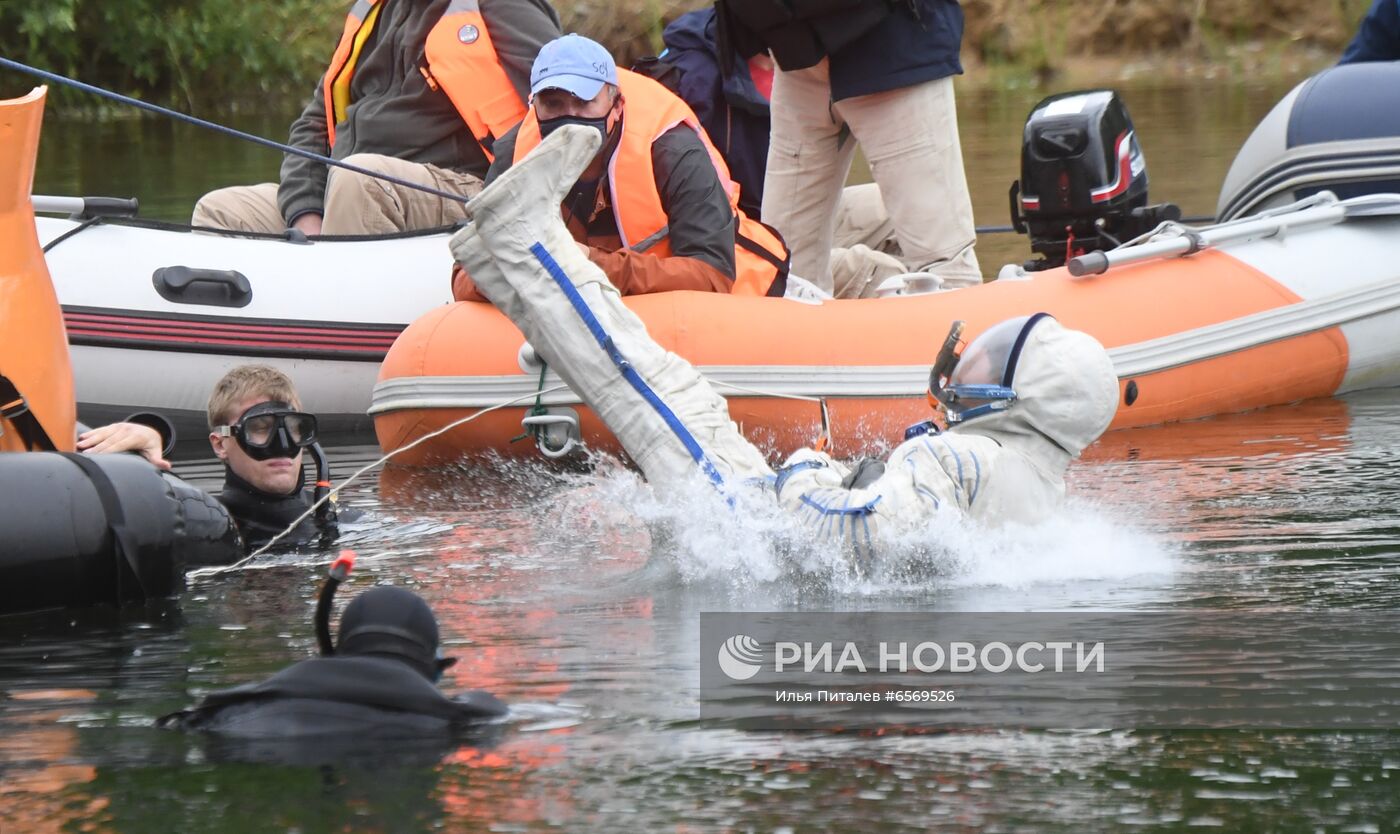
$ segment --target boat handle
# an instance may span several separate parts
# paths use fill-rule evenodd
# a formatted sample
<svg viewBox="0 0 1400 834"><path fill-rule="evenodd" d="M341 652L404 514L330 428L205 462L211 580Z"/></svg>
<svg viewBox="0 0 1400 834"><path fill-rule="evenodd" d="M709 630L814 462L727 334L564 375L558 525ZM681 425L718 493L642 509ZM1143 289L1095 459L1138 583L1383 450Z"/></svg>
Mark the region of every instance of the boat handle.
<svg viewBox="0 0 1400 834"><path fill-rule="evenodd" d="M567 456L579 445L576 436L579 430L578 418L563 414L540 414L524 417L521 424L527 431L534 430L538 448L547 458L556 459ZM550 426L567 425L565 442L557 447L551 446L545 436L545 432Z"/></svg>
<svg viewBox="0 0 1400 834"><path fill-rule="evenodd" d="M161 297L174 303L229 307L245 307L251 302L253 290L249 279L238 271L195 268L184 266L171 266L156 269L153 274L153 285Z"/></svg>

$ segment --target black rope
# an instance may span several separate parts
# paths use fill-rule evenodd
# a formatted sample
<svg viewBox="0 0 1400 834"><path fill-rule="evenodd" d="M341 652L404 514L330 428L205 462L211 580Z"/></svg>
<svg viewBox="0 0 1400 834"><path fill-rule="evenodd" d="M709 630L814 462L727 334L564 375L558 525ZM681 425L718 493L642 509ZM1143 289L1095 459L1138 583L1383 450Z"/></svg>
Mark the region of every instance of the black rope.
<svg viewBox="0 0 1400 834"><path fill-rule="evenodd" d="M60 235L51 241L42 248L42 252L46 254L52 249L61 243L79 233L92 226L102 222L101 216L88 218L75 227Z"/></svg>
<svg viewBox="0 0 1400 834"><path fill-rule="evenodd" d="M460 203L467 203L470 198L360 167L323 155L254 135L72 79L0 56L0 67L5 67L49 81L177 120L285 153L297 156L326 165L339 168Z"/></svg>

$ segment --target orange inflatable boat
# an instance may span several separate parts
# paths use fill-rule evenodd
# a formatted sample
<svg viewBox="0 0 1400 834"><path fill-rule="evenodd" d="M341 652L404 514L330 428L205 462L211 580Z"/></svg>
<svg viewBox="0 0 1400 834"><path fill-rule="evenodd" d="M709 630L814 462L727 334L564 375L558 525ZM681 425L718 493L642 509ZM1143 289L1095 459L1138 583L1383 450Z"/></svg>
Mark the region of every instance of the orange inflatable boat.
<svg viewBox="0 0 1400 834"><path fill-rule="evenodd" d="M900 441L906 426L931 417L925 397L930 363L953 319L967 320L966 341L1005 318L1047 310L1067 326L1091 333L1110 349L1123 389L1114 428L1145 426L1251 409L1400 382L1400 195L1375 195L1342 201L1325 194L1284 211L1200 229L1170 229L1145 243L1090 255L1031 278L925 295L810 303L698 293L668 293L626 299L659 343L695 364L729 400L731 415L753 441L785 453L818 437L824 404L836 453L845 456ZM560 453L579 439L592 448L617 449L607 430L536 360L513 324L488 304L459 303L434 310L411 325L397 340L382 367L370 410L382 448L395 450L482 409L514 400L519 404L494 411L420 444L399 460L418 465L484 453ZM535 439L517 440L527 419Z"/></svg>
<svg viewBox="0 0 1400 834"><path fill-rule="evenodd" d="M1148 205L1146 167L1126 109L1111 91L1083 91L1047 97L1030 113L1024 132L1021 179L1013 186L1013 227L1029 235L1037 272L1007 268L997 282L948 292L809 304L793 300L676 293L626 299L658 342L696 365L729 401L730 412L749 438L781 455L817 439L826 412L836 455L851 456L901 440L905 427L931 417L925 396L930 366L952 321L966 320L966 341L1004 319L1045 311L1109 347L1122 387L1114 428L1150 426L1400 383L1400 117L1400 64L1372 63L1331 68L1297 86L1254 130L1225 180L1216 226L1188 227L1169 204ZM434 310L404 330L383 363L370 408L381 445L389 451L422 440L400 460L422 463L487 452L564 454L580 445L616 448L603 426L534 357L513 325L488 305L458 304ZM450 429L452 425L494 405L502 407Z"/></svg>

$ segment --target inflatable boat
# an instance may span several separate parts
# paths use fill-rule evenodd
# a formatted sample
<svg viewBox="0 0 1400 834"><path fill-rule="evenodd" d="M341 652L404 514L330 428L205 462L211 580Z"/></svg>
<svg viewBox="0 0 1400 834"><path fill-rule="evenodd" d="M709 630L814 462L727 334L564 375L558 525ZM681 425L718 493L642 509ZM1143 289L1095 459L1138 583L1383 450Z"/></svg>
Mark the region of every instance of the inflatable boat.
<svg viewBox="0 0 1400 834"><path fill-rule="evenodd" d="M75 454L75 404L62 318L35 234L30 196L45 93L40 88L24 98L0 102L0 149L9 164L0 167L0 331L6 338L0 349L0 614L56 607L125 603L173 595L183 588L185 567L231 561L239 555L238 534L226 510L208 495L154 468L142 458L126 454L91 455Z"/></svg>
<svg viewBox="0 0 1400 834"><path fill-rule="evenodd" d="M188 437L205 433L205 408L212 384L233 366L254 361L270 364L289 375L326 433L366 436L370 429L366 412L379 365L395 338L409 322L436 306L450 302L451 258L445 232L356 240L293 240L196 233L136 219L98 215L84 218L79 205L76 218L37 217L36 223L67 326L80 413L91 423L105 422L142 408L163 413Z"/></svg>
<svg viewBox="0 0 1400 834"><path fill-rule="evenodd" d="M982 286L933 294L811 303L678 292L625 299L659 343L694 363L728 400L731 414L751 440L783 453L828 434L838 455L855 455L900 441L905 427L932 417L926 398L930 363L952 321L965 320L968 341L999 320L1044 311L1108 346L1120 377L1121 397L1114 428L1150 426L1400 383L1400 194L1389 194L1380 146L1397 147L1400 125L1376 128L1376 109L1400 114L1400 65L1357 65L1331 69L1290 93L1258 128L1230 173L1222 200L1230 221L1206 227L1184 226L1170 206L1146 206L1146 171L1127 114L1104 92L1066 94L1042 102L1027 121L1021 180L1012 190L1013 221L1043 257ZM403 331L385 360L370 410L385 451L416 444L400 461L423 464L483 453L563 455L582 446L617 450L606 429L534 355L516 328L490 305L461 303L434 309ZM1263 163L1281 129L1291 143L1275 165ZM1304 176L1303 159L1328 159L1324 176ZM1325 132L1303 130L1322 118L1329 122ZM464 425L454 423L493 406L497 408Z"/></svg>

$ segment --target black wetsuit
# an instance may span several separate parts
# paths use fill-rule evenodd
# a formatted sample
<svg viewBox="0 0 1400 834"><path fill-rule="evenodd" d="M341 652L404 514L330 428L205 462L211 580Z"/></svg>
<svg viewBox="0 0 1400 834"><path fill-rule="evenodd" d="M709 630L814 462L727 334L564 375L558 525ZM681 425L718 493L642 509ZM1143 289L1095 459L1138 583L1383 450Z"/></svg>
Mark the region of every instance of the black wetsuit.
<svg viewBox="0 0 1400 834"><path fill-rule="evenodd" d="M313 491L305 486L305 473L299 473L297 484L291 492L284 494L269 493L259 489L237 475L226 466L226 476L223 489L216 496L234 518L249 550L256 549L286 529L314 504ZM325 524L318 523L315 513L302 520L286 540L291 545L314 543L324 538L328 540L337 536L336 522L342 518L352 520L360 515L354 511L339 515L333 503L328 505Z"/></svg>
<svg viewBox="0 0 1400 834"><path fill-rule="evenodd" d="M234 759L309 763L380 757L389 750L433 758L465 742L486 743L502 728L497 719L507 714L505 705L487 692L474 691L449 699L434 685L442 671L457 661L441 656L438 626L433 612L423 599L407 589L378 585L357 595L344 612L334 654L296 663L265 681L212 693L192 708L160 718L159 725L204 732L217 755Z"/></svg>
<svg viewBox="0 0 1400 834"><path fill-rule="evenodd" d="M265 681L211 693L195 707L160 718L159 725L212 732L227 737L254 739L344 735L355 738L396 737L444 737L475 724L506 715L506 705L487 692L473 691L449 699L435 685L405 662L386 657L337 655L300 661Z"/></svg>

